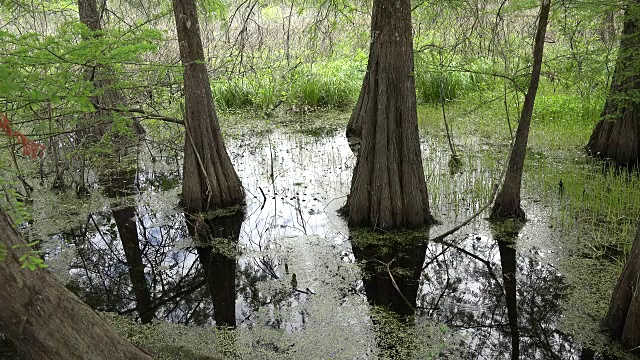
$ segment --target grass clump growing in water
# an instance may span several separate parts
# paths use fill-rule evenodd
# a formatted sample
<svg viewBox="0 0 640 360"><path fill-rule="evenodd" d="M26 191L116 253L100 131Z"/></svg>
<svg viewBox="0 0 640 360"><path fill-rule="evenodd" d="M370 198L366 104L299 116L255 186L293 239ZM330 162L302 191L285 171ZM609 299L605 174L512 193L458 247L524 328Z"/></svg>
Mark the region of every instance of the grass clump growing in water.
<svg viewBox="0 0 640 360"><path fill-rule="evenodd" d="M483 73L491 73L493 70L487 70L488 65L480 61L464 66L458 66L455 62L439 67L433 57L429 57L425 55L416 55L415 77L417 94L418 100L423 103L440 103L443 96L446 102L448 101L460 99L469 94L480 89L495 86L494 80L489 76Z"/></svg>
<svg viewBox="0 0 640 360"><path fill-rule="evenodd" d="M526 161L523 198L525 202L541 202L548 209L552 228L558 226L563 233L560 237L572 248L572 254L590 258L612 260L620 270L629 252L640 211L640 180L637 173L619 171L587 156L584 149L604 103L605 93L594 92L586 99L567 90L558 91L555 84L543 81L537 98ZM464 173L453 176L433 174L440 166L431 171L429 185L433 208L442 209L448 206L457 213L460 206L468 207L464 200L470 196L467 192L483 181L486 185L477 189L478 194L485 194L490 191L490 184L506 161L511 138L504 109L503 97L498 90L489 91L474 99L468 98L447 104L447 117L454 131L453 141L457 143L464 161L472 169L465 172L477 173L475 177ZM446 147L441 111L438 104L419 107L419 119L421 128L439 129L430 147ZM522 95L508 94L507 100L514 134ZM491 174L482 181L477 177L484 173ZM562 179L563 191L559 185ZM477 196L479 202L484 196Z"/></svg>
<svg viewBox="0 0 640 360"><path fill-rule="evenodd" d="M365 59L361 55L350 59L344 58L330 59L313 63L302 63L290 69L283 69L283 64L256 70L243 76L212 81L212 92L217 107L224 111L244 109L268 112L282 103L289 105L294 111L301 107L314 108L343 108L353 104L357 98L362 80Z"/></svg>

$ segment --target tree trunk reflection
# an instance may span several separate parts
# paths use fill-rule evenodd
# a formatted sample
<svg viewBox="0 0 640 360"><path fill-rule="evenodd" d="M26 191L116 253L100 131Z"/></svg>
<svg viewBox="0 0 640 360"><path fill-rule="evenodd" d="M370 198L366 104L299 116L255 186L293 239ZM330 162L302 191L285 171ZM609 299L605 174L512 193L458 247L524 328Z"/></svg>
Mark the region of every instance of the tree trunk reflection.
<svg viewBox="0 0 640 360"><path fill-rule="evenodd" d="M237 264L236 258L238 241L245 212L239 211L230 215L207 218L200 216L188 216L188 229L195 242L199 260L204 272L208 289L211 296L214 308L214 316L217 326L236 326L235 306L236 300L236 284L235 280Z"/></svg>
<svg viewBox="0 0 640 360"><path fill-rule="evenodd" d="M511 337L511 359L516 360L520 358L520 332L518 324L517 291L517 286L516 267L517 269L515 244L519 231L523 228L524 223L509 223L511 222L492 226L493 237L497 241L500 255L500 261L502 269L503 288L505 295L507 311L507 315Z"/></svg>

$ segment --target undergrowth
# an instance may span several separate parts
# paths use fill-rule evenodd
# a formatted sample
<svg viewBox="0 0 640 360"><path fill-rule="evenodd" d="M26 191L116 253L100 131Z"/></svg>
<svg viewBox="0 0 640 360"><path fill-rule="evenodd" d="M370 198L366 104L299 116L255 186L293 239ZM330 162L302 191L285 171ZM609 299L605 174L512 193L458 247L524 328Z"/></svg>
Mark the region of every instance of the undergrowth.
<svg viewBox="0 0 640 360"><path fill-rule="evenodd" d="M640 180L637 173L618 170L587 156L584 148L599 117L605 96L603 92L584 98L566 89L558 90L553 83L543 82L536 100L523 179L525 210L528 202L540 202L548 208L551 227L557 227L562 241L566 242L566 246L576 256L613 262L620 271L630 251L640 213ZM492 186L508 159L511 137L505 111L504 98L496 88L477 97L465 97L459 101L446 103L447 118L465 167L459 174L446 176L431 174L428 182L432 204L445 208L447 212L456 214L466 209L471 212L489 199ZM419 108L419 119L422 132L434 141L429 147L447 148L441 109L437 103ZM516 129L522 94L507 94L507 104L513 135ZM447 158L437 159L432 158L425 162L429 172L429 162L445 162ZM438 157L438 151L431 154Z"/></svg>
<svg viewBox="0 0 640 360"><path fill-rule="evenodd" d="M283 103L293 108L308 107L315 108L320 107L327 108L331 107L344 108L353 104L357 98L366 66L366 58L360 55L350 59L345 58L331 59L310 63L299 64L291 69L283 70L274 70L282 67L274 66L255 71L244 76L216 80L212 82L212 92L217 107L222 110L249 109L267 112Z"/></svg>

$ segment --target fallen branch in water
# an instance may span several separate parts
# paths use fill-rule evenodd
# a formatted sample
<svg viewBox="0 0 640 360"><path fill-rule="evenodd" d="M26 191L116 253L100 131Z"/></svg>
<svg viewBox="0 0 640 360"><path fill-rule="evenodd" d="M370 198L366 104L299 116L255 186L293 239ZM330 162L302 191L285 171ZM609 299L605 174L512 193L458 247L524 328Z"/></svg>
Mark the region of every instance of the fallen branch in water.
<svg viewBox="0 0 640 360"><path fill-rule="evenodd" d="M404 295L397 284L394 277L393 276L390 269L390 265L397 259L393 258L389 263L385 263L379 260L374 259L373 261L375 261L379 263L384 265L392 283L392 284L396 290L408 306L415 312L416 310L415 306L410 303Z"/></svg>
<svg viewBox="0 0 640 360"><path fill-rule="evenodd" d="M447 237L453 234L472 221L476 218L490 206L493 204L497 191L499 187L497 183L493 185L493 190L490 198L488 202L480 208L477 212L470 216L459 224L448 230L442 234L435 237L429 240L437 242L442 242ZM500 181L504 176L504 171L500 178Z"/></svg>

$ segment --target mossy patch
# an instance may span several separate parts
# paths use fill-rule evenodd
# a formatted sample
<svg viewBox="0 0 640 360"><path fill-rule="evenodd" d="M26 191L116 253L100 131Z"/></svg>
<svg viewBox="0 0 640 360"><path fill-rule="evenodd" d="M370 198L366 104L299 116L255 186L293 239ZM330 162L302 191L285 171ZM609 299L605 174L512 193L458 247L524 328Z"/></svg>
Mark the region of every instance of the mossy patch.
<svg viewBox="0 0 640 360"><path fill-rule="evenodd" d="M424 229L414 230L376 231L367 229L354 229L350 231L352 245L361 247L372 246L378 247L386 251L393 251L394 248L401 248L406 245L412 245L421 244L427 242L429 238L428 228Z"/></svg>

